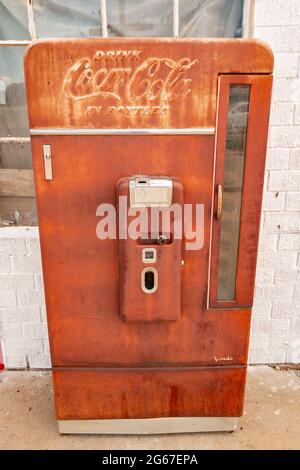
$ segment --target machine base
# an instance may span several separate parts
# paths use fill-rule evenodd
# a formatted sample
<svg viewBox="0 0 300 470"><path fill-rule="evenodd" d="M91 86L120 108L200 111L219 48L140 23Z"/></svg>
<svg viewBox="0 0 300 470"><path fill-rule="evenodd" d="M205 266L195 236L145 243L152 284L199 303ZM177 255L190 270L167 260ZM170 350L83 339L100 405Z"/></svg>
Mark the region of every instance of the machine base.
<svg viewBox="0 0 300 470"><path fill-rule="evenodd" d="M187 417L182 418L174 417L169 418L133 419L117 419L83 420L58 420L58 429L60 433L65 434L142 434L188 433L205 432L232 431L237 429L239 417Z"/></svg>

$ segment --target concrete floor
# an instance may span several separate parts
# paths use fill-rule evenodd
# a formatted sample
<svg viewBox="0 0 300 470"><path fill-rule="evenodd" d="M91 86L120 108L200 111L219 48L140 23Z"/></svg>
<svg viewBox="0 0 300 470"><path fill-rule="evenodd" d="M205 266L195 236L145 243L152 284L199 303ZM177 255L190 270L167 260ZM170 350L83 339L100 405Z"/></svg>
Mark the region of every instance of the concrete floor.
<svg viewBox="0 0 300 470"><path fill-rule="evenodd" d="M239 430L233 433L182 434L176 435L136 436L116 436L58 435L54 413L50 371L6 371L0 372L0 449L136 449L165 449L284 449L300 449L300 371L277 371L269 367L249 367L244 415L241 419Z"/></svg>

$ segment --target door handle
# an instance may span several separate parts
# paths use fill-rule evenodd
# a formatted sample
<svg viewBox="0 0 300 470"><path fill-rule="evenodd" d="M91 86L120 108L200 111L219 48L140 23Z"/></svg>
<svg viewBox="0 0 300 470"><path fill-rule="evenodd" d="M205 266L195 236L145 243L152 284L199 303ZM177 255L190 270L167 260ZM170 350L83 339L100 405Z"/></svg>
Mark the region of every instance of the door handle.
<svg viewBox="0 0 300 470"><path fill-rule="evenodd" d="M223 195L222 186L223 185L219 184L217 186L217 209L216 216L218 220L221 219L222 213L223 199Z"/></svg>

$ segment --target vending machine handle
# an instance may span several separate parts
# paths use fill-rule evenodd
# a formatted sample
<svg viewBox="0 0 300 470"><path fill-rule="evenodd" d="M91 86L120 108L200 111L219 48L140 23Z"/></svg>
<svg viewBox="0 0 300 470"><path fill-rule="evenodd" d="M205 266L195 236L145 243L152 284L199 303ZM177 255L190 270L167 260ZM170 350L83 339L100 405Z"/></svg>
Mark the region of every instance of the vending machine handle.
<svg viewBox="0 0 300 470"><path fill-rule="evenodd" d="M223 185L219 184L217 186L217 207L216 216L218 220L221 219L222 213L223 199L223 195L222 186Z"/></svg>

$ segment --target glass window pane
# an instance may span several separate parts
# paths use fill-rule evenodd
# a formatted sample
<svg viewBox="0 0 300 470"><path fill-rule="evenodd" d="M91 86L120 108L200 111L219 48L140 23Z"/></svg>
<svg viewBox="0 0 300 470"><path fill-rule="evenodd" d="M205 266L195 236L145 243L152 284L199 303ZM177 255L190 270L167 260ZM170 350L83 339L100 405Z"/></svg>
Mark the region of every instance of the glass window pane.
<svg viewBox="0 0 300 470"><path fill-rule="evenodd" d="M63 2L59 0L34 0L33 5L34 15L37 31L38 38L69 37L86 37L101 36L100 5L100 0L91 0L87 1L77 0L64 0Z"/></svg>
<svg viewBox="0 0 300 470"><path fill-rule="evenodd" d="M242 37L242 32L243 0L179 0L179 36L186 37Z"/></svg>
<svg viewBox="0 0 300 470"><path fill-rule="evenodd" d="M27 114L26 97L23 70L23 58L25 47L21 46L0 46L0 137L14 136L15 137L21 137L29 135Z"/></svg>
<svg viewBox="0 0 300 470"><path fill-rule="evenodd" d="M28 27L28 21L26 0L0 0L0 40L30 40L30 37Z"/></svg>
<svg viewBox="0 0 300 470"><path fill-rule="evenodd" d="M107 0L107 12L108 36L149 37L173 37L173 0Z"/></svg>
<svg viewBox="0 0 300 470"><path fill-rule="evenodd" d="M223 209L222 208L221 231L218 280L218 287L217 296L218 300L233 300L235 297L235 290L238 250L240 226L240 220L242 196L246 138L248 119L250 85L230 85L227 129L226 150L224 168Z"/></svg>

